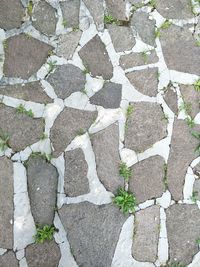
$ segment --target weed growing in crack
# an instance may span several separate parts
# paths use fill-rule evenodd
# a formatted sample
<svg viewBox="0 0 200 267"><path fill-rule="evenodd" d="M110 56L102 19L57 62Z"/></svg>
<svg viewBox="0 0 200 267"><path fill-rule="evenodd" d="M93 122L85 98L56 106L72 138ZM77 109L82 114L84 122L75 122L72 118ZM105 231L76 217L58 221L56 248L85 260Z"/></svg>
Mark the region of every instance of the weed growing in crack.
<svg viewBox="0 0 200 267"><path fill-rule="evenodd" d="M185 120L187 124L190 128L193 128L195 125L195 123L193 119L189 117L188 116Z"/></svg>
<svg viewBox="0 0 200 267"><path fill-rule="evenodd" d="M192 131L191 133L193 137L195 137L198 141L199 139L199 144L195 150L195 153L196 151L199 155L200 153L200 133L195 131Z"/></svg>
<svg viewBox="0 0 200 267"><path fill-rule="evenodd" d="M119 21L113 17L114 16L107 14L109 15L105 15L104 18L104 23L107 24L118 24Z"/></svg>
<svg viewBox="0 0 200 267"><path fill-rule="evenodd" d="M193 191L191 198L191 201L195 203L197 203L198 199L198 192L197 191Z"/></svg>
<svg viewBox="0 0 200 267"><path fill-rule="evenodd" d="M76 134L79 136L84 135L86 132L86 130L82 128L81 128L77 130Z"/></svg>
<svg viewBox="0 0 200 267"><path fill-rule="evenodd" d="M9 139L9 135L5 133L2 129L1 127L0 129L0 152L4 152L9 146L8 145Z"/></svg>
<svg viewBox="0 0 200 267"><path fill-rule="evenodd" d="M35 236L34 236L36 244L37 243L44 243L46 241L51 241L53 238L54 233L58 230L53 226L45 225L42 227L37 226L36 231L37 229L37 232Z"/></svg>
<svg viewBox="0 0 200 267"><path fill-rule="evenodd" d="M31 109L28 110L27 111L21 103L16 109L18 114L24 114L32 118L34 117L34 115Z"/></svg>
<svg viewBox="0 0 200 267"><path fill-rule="evenodd" d="M167 169L167 165L165 162L164 167L164 176L163 180L165 188L166 191L168 187L167 175L168 167Z"/></svg>
<svg viewBox="0 0 200 267"><path fill-rule="evenodd" d="M126 165L126 163L122 162L121 164L120 162L119 171L119 175L123 177L125 181L127 181L128 183L130 176L131 178L132 173L131 168Z"/></svg>
<svg viewBox="0 0 200 267"><path fill-rule="evenodd" d="M133 105L129 105L126 112L126 117L129 118L133 113L134 109Z"/></svg>
<svg viewBox="0 0 200 267"><path fill-rule="evenodd" d="M47 139L48 137L49 136L45 133L42 133L42 135L40 139L43 140Z"/></svg>
<svg viewBox="0 0 200 267"><path fill-rule="evenodd" d="M66 22L68 21L64 20L63 19L62 24L64 27L65 28L66 28L68 23Z"/></svg>
<svg viewBox="0 0 200 267"><path fill-rule="evenodd" d="M119 188L117 193L113 199L113 203L117 205L119 208L124 214L133 213L135 212L136 204L137 206L135 195L124 190L123 188Z"/></svg>
<svg viewBox="0 0 200 267"><path fill-rule="evenodd" d="M200 244L200 239L197 239L196 242L199 246Z"/></svg>
<svg viewBox="0 0 200 267"><path fill-rule="evenodd" d="M162 267L186 267L186 266L179 263L170 263L164 266Z"/></svg>
<svg viewBox="0 0 200 267"><path fill-rule="evenodd" d="M48 69L49 73L53 71L56 67L56 65L57 61L51 61L47 62L47 63L49 67L49 71Z"/></svg>
<svg viewBox="0 0 200 267"><path fill-rule="evenodd" d="M148 2L148 6L153 6L151 7L156 8L156 3L157 5L156 0L151 0Z"/></svg>
<svg viewBox="0 0 200 267"><path fill-rule="evenodd" d="M200 92L200 79L196 81L194 85L194 89L198 92Z"/></svg>
<svg viewBox="0 0 200 267"><path fill-rule="evenodd" d="M187 103L184 101L183 101L180 107L180 111L184 111L185 113L189 115L190 113L191 115L192 108L192 104L191 103Z"/></svg>
<svg viewBox="0 0 200 267"><path fill-rule="evenodd" d="M88 67L85 67L84 71L83 69L83 74L85 74L85 75L91 72L89 71Z"/></svg>
<svg viewBox="0 0 200 267"><path fill-rule="evenodd" d="M27 10L28 15L31 16L33 11L33 1L29 1L28 3Z"/></svg>
<svg viewBox="0 0 200 267"><path fill-rule="evenodd" d="M168 20L165 20L165 21L161 26L160 28L163 29L168 29L171 25L173 23Z"/></svg>

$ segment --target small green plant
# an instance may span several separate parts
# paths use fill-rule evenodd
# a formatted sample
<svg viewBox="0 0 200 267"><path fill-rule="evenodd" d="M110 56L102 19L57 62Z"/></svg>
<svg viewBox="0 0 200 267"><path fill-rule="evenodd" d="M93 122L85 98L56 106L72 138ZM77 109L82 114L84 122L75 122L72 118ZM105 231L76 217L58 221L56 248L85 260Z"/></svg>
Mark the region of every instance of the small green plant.
<svg viewBox="0 0 200 267"><path fill-rule="evenodd" d="M170 263L165 266L162 267L186 267L186 266L179 263Z"/></svg>
<svg viewBox="0 0 200 267"><path fill-rule="evenodd" d="M122 188L119 188L117 194L113 199L113 203L117 205L119 208L124 214L133 213L135 212L136 204L136 199L134 195L133 194L126 191Z"/></svg>
<svg viewBox="0 0 200 267"><path fill-rule="evenodd" d="M36 228L37 232L35 236L34 236L36 244L37 243L44 243L46 241L51 241L53 239L53 235L57 230L54 226L44 225L43 227L39 227L39 226Z"/></svg>
<svg viewBox="0 0 200 267"><path fill-rule="evenodd" d="M8 147L9 137L9 135L5 133L2 129L1 127L0 130L0 152L4 152Z"/></svg>
<svg viewBox="0 0 200 267"><path fill-rule="evenodd" d="M119 171L119 175L123 177L125 181L129 181L130 176L131 178L132 173L131 168L130 168L125 164L127 163L122 162L121 164L120 162Z"/></svg>
<svg viewBox="0 0 200 267"><path fill-rule="evenodd" d="M42 133L42 135L40 139L43 140L47 139L48 137L49 136L45 133Z"/></svg>
<svg viewBox="0 0 200 267"><path fill-rule="evenodd" d="M129 105L126 112L126 117L129 118L133 113L134 109L133 105Z"/></svg>
<svg viewBox="0 0 200 267"><path fill-rule="evenodd" d="M111 16L113 15L108 15L110 14L104 16L104 23L107 24L117 24L118 22L119 21Z"/></svg>
<svg viewBox="0 0 200 267"><path fill-rule="evenodd" d="M131 11L133 13L138 9L143 7L145 5L142 3L137 3L133 4Z"/></svg>
<svg viewBox="0 0 200 267"><path fill-rule="evenodd" d="M66 22L68 21L64 20L62 21L62 25L66 28L68 23Z"/></svg>
<svg viewBox="0 0 200 267"><path fill-rule="evenodd" d="M81 128L77 130L77 135L80 136L86 133L86 130Z"/></svg>
<svg viewBox="0 0 200 267"><path fill-rule="evenodd" d="M33 36L29 33L25 33L25 35L27 39L31 39L32 37Z"/></svg>
<svg viewBox="0 0 200 267"><path fill-rule="evenodd" d="M168 167L167 169L167 165L165 162L164 167L164 178L163 179L165 187L165 190L167 190L168 186L167 175Z"/></svg>
<svg viewBox="0 0 200 267"><path fill-rule="evenodd" d="M147 51L142 52L140 53L143 60L146 65L148 61L148 55Z"/></svg>
<svg viewBox="0 0 200 267"><path fill-rule="evenodd" d="M165 21L161 26L160 28L163 29L168 29L171 25L173 23L168 20L165 20Z"/></svg>
<svg viewBox="0 0 200 267"><path fill-rule="evenodd" d="M84 71L83 69L83 74L85 74L85 75L89 73L90 73L89 68L87 67L85 67Z"/></svg>
<svg viewBox="0 0 200 267"><path fill-rule="evenodd" d="M33 11L33 1L29 1L27 8L28 15L31 16Z"/></svg>
<svg viewBox="0 0 200 267"><path fill-rule="evenodd" d="M190 128L193 128L195 125L195 123L193 119L189 117L188 116L185 120L187 124Z"/></svg>
<svg viewBox="0 0 200 267"><path fill-rule="evenodd" d="M159 38L161 35L160 29L158 28L155 32L155 38Z"/></svg>
<svg viewBox="0 0 200 267"><path fill-rule="evenodd" d="M196 40L196 44L199 48L200 46L200 40L198 40L197 42Z"/></svg>
<svg viewBox="0 0 200 267"><path fill-rule="evenodd" d="M21 103L16 109L18 114L25 114L30 117L33 118L34 116L34 115L31 109L27 110L25 108Z"/></svg>
<svg viewBox="0 0 200 267"><path fill-rule="evenodd" d="M195 203L197 203L198 199L198 192L197 191L193 191L191 198L191 201Z"/></svg>
<svg viewBox="0 0 200 267"><path fill-rule="evenodd" d="M52 72L56 67L56 65L57 61L53 61L51 60L47 62L47 63L49 67L49 72Z"/></svg>
<svg viewBox="0 0 200 267"><path fill-rule="evenodd" d="M191 133L193 137L194 137L199 140L199 143L200 141L200 133L196 132L197 131L192 131ZM195 150L195 153L196 151L199 155L200 153L200 143L199 144Z"/></svg>
<svg viewBox="0 0 200 267"><path fill-rule="evenodd" d="M4 40L3 43L3 48L6 49L8 48L7 40Z"/></svg>
<svg viewBox="0 0 200 267"><path fill-rule="evenodd" d="M184 101L183 101L180 107L180 110L185 112L186 114L190 115L192 110L192 104L191 103L187 103Z"/></svg>
<svg viewBox="0 0 200 267"><path fill-rule="evenodd" d="M157 5L156 0L151 0L148 2L148 6L153 6L151 7L156 8L156 3Z"/></svg>
<svg viewBox="0 0 200 267"><path fill-rule="evenodd" d="M200 244L200 239L197 239L196 241L199 246Z"/></svg>
<svg viewBox="0 0 200 267"><path fill-rule="evenodd" d="M196 81L194 85L194 89L198 92L200 92L200 79Z"/></svg>
<svg viewBox="0 0 200 267"><path fill-rule="evenodd" d="M43 153L37 152L31 152L33 153L29 156L33 158L38 158L39 157L49 162L50 162L52 158L52 154ZM28 161L27 162L28 164Z"/></svg>
<svg viewBox="0 0 200 267"><path fill-rule="evenodd" d="M72 31L75 32L77 32L79 29L78 25L77 27L73 27Z"/></svg>

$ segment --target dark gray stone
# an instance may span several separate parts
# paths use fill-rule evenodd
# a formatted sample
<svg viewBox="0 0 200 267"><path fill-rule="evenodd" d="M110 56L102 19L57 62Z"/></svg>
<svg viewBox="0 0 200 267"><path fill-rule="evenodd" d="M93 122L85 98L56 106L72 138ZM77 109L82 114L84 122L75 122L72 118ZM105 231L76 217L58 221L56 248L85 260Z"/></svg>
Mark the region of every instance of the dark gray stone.
<svg viewBox="0 0 200 267"><path fill-rule="evenodd" d="M173 88L168 87L167 90L164 95L164 99L166 103L171 110L171 111L175 113L176 116L178 113L178 99L177 94L173 89Z"/></svg>
<svg viewBox="0 0 200 267"><path fill-rule="evenodd" d="M111 264L119 237L120 232L123 225L127 217L126 217L120 212L118 208L111 204L107 205L98 206L87 202L81 202L83 203L65 205L59 210L59 214L64 227L67 232L67 236L74 256L78 265L83 267L96 266L100 267L111 266Z"/></svg>
<svg viewBox="0 0 200 267"><path fill-rule="evenodd" d="M17 260L13 251L9 251L2 256L0 256L0 267L19 267L18 261Z"/></svg>
<svg viewBox="0 0 200 267"><path fill-rule="evenodd" d="M128 21L130 19L127 17L126 10L126 2L123 0L106 0L106 4L108 13L110 15L116 19L124 21Z"/></svg>
<svg viewBox="0 0 200 267"><path fill-rule="evenodd" d="M100 31L104 29L104 13L103 0L84 0L84 2L86 6L90 12L93 18L98 30Z"/></svg>
<svg viewBox="0 0 200 267"><path fill-rule="evenodd" d="M63 2L60 2L60 6L62 11L64 23L65 21L67 25L65 26L75 28L79 27L79 14L80 4L80 0L67 0Z"/></svg>

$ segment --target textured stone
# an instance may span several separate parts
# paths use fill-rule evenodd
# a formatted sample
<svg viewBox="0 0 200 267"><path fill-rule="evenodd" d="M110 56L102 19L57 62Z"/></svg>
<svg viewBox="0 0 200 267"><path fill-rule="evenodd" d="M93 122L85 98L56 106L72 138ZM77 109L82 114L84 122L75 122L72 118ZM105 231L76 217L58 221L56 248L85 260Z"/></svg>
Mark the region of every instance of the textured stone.
<svg viewBox="0 0 200 267"><path fill-rule="evenodd" d="M67 0L63 2L60 2L60 6L62 11L63 17L63 19L66 23L68 28L69 27L75 28L79 27L79 14L80 4L80 0Z"/></svg>
<svg viewBox="0 0 200 267"><path fill-rule="evenodd" d="M138 203L140 203L150 199L155 198L161 197L162 193L165 191L164 182L163 184L164 176L164 163L165 163L162 157L158 156L153 156L140 162L132 166L132 176L129 180L129 189L136 197ZM148 174L151 173L151 175Z"/></svg>
<svg viewBox="0 0 200 267"><path fill-rule="evenodd" d="M114 255L114 253L119 237L120 232L123 225L126 219L126 217L120 212L118 208L111 204L99 206L92 204L88 202L81 202L83 203L65 205L59 210L59 214L64 227L67 232L67 236L72 250L78 266L86 267L93 266L103 267L107 266L111 266L112 259Z"/></svg>
<svg viewBox="0 0 200 267"><path fill-rule="evenodd" d="M44 266L53 267L58 266L59 262L61 256L59 247L58 246L54 241L49 241L51 242L45 242L42 244L33 244L27 247L26 250L26 259L29 267L46 267Z"/></svg>
<svg viewBox="0 0 200 267"><path fill-rule="evenodd" d="M105 79L111 79L113 75L113 67L109 59L108 53L107 52L105 46L98 35L97 35L91 39L79 52L79 54L83 61L83 63L89 70L93 76L101 76Z"/></svg>
<svg viewBox="0 0 200 267"><path fill-rule="evenodd" d="M13 222L13 196L14 192L13 185L13 170L12 161L8 159L5 157L0 157L0 227L0 246L1 248L12 249L13 243L13 228L11 223ZM1 258L0 261L1 262Z"/></svg>
<svg viewBox="0 0 200 267"><path fill-rule="evenodd" d="M129 19L126 14L126 2L123 0L106 0L106 3L108 14L115 18L119 20L125 21L129 20Z"/></svg>
<svg viewBox="0 0 200 267"><path fill-rule="evenodd" d="M27 166L28 194L29 192L31 210L35 223L39 225L46 225L44 224L52 225L53 223L54 216L56 204L57 185L58 181L58 174L56 168L40 156L31 157L28 161Z"/></svg>
<svg viewBox="0 0 200 267"><path fill-rule="evenodd" d="M167 230L169 245L170 263L175 261L185 265L189 264L192 260L193 256L198 252L198 245L196 241L200 236L200 215L198 207L195 205L180 205L176 204L166 209L167 220L166 222L167 226Z"/></svg>
<svg viewBox="0 0 200 267"><path fill-rule="evenodd" d="M145 262L155 262L157 258L157 252L159 236L159 229L160 221L159 214L160 216L160 211L158 206L153 206L148 208L147 208L136 213L135 218L135 225L132 249L132 253L135 260Z"/></svg>
<svg viewBox="0 0 200 267"><path fill-rule="evenodd" d="M19 77L23 79L28 79L32 75L36 73L45 62L48 55L52 48L51 46L40 41L34 38L28 38L25 34L21 34L16 36L11 37L6 40L7 47L5 50L4 75L12 77Z"/></svg>
<svg viewBox="0 0 200 267"><path fill-rule="evenodd" d="M84 0L84 2L86 6L90 12L93 18L98 30L103 30L104 26L104 15L103 0Z"/></svg>
<svg viewBox="0 0 200 267"><path fill-rule="evenodd" d="M131 72L127 74L126 75L129 80L134 87L140 92L145 95L151 96L152 97L157 95L158 85L158 68L148 68L148 69Z"/></svg>
<svg viewBox="0 0 200 267"><path fill-rule="evenodd" d="M124 183L123 178L119 176L119 165L120 161L119 152L119 132L118 125L114 124L112 124L112 125L101 131L93 135L92 134L91 140L96 159L97 169L97 173L100 180L102 182L106 189L115 193L119 187L123 186Z"/></svg>
<svg viewBox="0 0 200 267"><path fill-rule="evenodd" d="M66 195L72 197L73 197L89 193L89 183L87 177L88 166L86 161L85 160L84 154L82 150L80 149L76 149L71 151L65 152L65 181L64 186Z"/></svg>
<svg viewBox="0 0 200 267"><path fill-rule="evenodd" d="M90 103L93 104L102 106L105 108L109 108L113 109L115 108L119 108L121 100L122 90L122 85L109 82L110 83L105 83L102 89L95 94L95 95L90 98Z"/></svg>
<svg viewBox="0 0 200 267"><path fill-rule="evenodd" d="M50 133L50 138L54 148L53 152L54 156L59 156L61 153L70 143L78 134L79 130L83 131L87 131L96 118L97 116L97 112L92 112L88 111L78 110L71 108L65 108L59 115L55 121Z"/></svg>
<svg viewBox="0 0 200 267"><path fill-rule="evenodd" d="M0 267L19 267L18 261L17 260L13 251L9 251L2 256L0 256Z"/></svg>
<svg viewBox="0 0 200 267"><path fill-rule="evenodd" d="M62 65L58 66L54 72L48 77L47 81L51 84L55 91L56 95L60 98L64 99L71 95L72 93L83 90L85 87L86 78L82 71L77 67L71 64L66 64L68 65Z"/></svg>
<svg viewBox="0 0 200 267"><path fill-rule="evenodd" d="M165 91L164 99L166 103L173 113L174 112L177 116L178 112L178 99L177 94L178 93L174 92L173 88L168 87L166 93Z"/></svg>
<svg viewBox="0 0 200 267"><path fill-rule="evenodd" d="M136 103L132 103L134 108L133 114L128 118L127 123L127 128L125 134L125 147L132 149L136 152L140 152L144 151L152 146L156 142L164 138L167 134L166 129L167 131L167 124L165 119L164 121L164 114L160 105L153 103L140 102Z"/></svg>

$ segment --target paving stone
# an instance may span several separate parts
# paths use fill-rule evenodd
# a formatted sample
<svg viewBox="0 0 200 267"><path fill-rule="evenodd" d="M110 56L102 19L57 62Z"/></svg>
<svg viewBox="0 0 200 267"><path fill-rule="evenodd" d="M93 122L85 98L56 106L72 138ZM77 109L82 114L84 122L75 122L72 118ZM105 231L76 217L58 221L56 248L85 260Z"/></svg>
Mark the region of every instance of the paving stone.
<svg viewBox="0 0 200 267"><path fill-rule="evenodd" d="M83 151L80 149L76 149L71 151L65 152L65 178L64 176L65 181L64 185L67 196L73 197L89 193L89 183L87 177L88 167Z"/></svg>
<svg viewBox="0 0 200 267"><path fill-rule="evenodd" d="M9 137L9 145L12 149L14 151L20 151L24 149L29 145L33 144L39 141L42 135L43 131L44 124L42 119L34 119L24 114L18 114L16 110L16 109L0 104L0 127L4 134L7 134Z"/></svg>
<svg viewBox="0 0 200 267"><path fill-rule="evenodd" d="M13 196L14 192L13 185L13 168L12 161L8 159L5 157L0 157L0 226L1 224L0 231L0 246L1 248L12 249L13 243L13 228L11 222L13 222ZM1 265L1 256L0 258L0 267Z"/></svg>
<svg viewBox="0 0 200 267"><path fill-rule="evenodd" d="M106 0L106 4L108 13L110 15L116 19L124 21L128 21L130 19L127 17L126 10L126 2L123 0Z"/></svg>
<svg viewBox="0 0 200 267"><path fill-rule="evenodd" d="M195 150L199 143L199 141L191 135L190 129L184 120L179 120L175 119L171 143L171 148L168 161L168 173L167 178L168 182L168 186L174 200L178 200L182 199L182 194L185 177L188 168L190 164L197 156ZM200 132L200 127L197 126L192 130Z"/></svg>
<svg viewBox="0 0 200 267"><path fill-rule="evenodd" d="M61 65L57 67L55 71L51 74L50 75L47 80L52 86L53 87L55 92L58 97L64 99L71 95L72 93L83 90L85 87L86 78L82 71L77 67L71 64L66 64L68 65Z"/></svg>
<svg viewBox="0 0 200 267"><path fill-rule="evenodd" d="M17 260L13 251L9 251L2 256L0 256L0 267L19 267L18 261Z"/></svg>
<svg viewBox="0 0 200 267"><path fill-rule="evenodd" d="M130 27L120 26L118 26L113 24L109 24L111 25L107 25L108 30L110 34L112 41L113 44L116 51L116 52L120 52L127 51L132 49L136 42L133 36L133 35L132 31Z"/></svg>
<svg viewBox="0 0 200 267"><path fill-rule="evenodd" d="M91 39L79 52L79 54L83 61L83 63L89 70L93 76L101 76L105 79L111 79L113 75L113 67L109 59L108 53L107 52L105 46L98 35L97 35Z"/></svg>
<svg viewBox="0 0 200 267"><path fill-rule="evenodd" d="M60 6L62 11L63 17L63 21L66 22L67 26L67 27L78 28L79 26L79 14L80 4L80 0L65 0L67 1L60 2Z"/></svg>
<svg viewBox="0 0 200 267"><path fill-rule="evenodd" d="M97 112L92 112L88 111L78 110L71 108L65 108L59 115L55 121L53 127L51 128L50 137L52 144L54 148L53 155L58 157L61 153L70 143L78 134L80 130L83 131L87 131L88 129L95 120L97 116Z"/></svg>
<svg viewBox="0 0 200 267"><path fill-rule="evenodd" d="M148 68L148 69L131 72L127 74L126 75L132 85L140 92L145 95L151 96L152 97L157 95L158 87L158 68Z"/></svg>
<svg viewBox="0 0 200 267"><path fill-rule="evenodd" d="M196 241L200 236L200 215L198 207L195 205L180 205L176 204L171 206L166 210L167 220L166 222L169 245L170 263L175 261L185 265L189 264L192 260L193 256L199 251L197 242Z"/></svg>
<svg viewBox="0 0 200 267"><path fill-rule="evenodd" d="M100 31L104 29L104 13L103 0L84 0L84 2L86 6L90 12L93 18L98 30Z"/></svg>
<svg viewBox="0 0 200 267"><path fill-rule="evenodd" d="M144 262L148 261L149 262L155 262L157 258L157 252L159 236L160 215L160 211L158 206L153 206L148 208L147 208L136 213L135 218L135 225L133 241L132 249L132 253L135 260Z"/></svg>
<svg viewBox="0 0 200 267"><path fill-rule="evenodd" d="M56 204L57 187L58 179L58 175L57 171L55 167L40 156L30 157L27 163L27 168L28 190L28 194L29 192L31 210L35 223L41 225L46 225L44 224L52 225L53 223Z"/></svg>
<svg viewBox="0 0 200 267"><path fill-rule="evenodd" d="M33 17L32 15L33 25L38 31L47 35L52 35L55 33L57 20L55 15L55 11L56 11L51 5L46 2L46 1L43 0L39 2L34 6Z"/></svg>
<svg viewBox="0 0 200 267"><path fill-rule="evenodd" d="M174 92L173 88L168 87L167 90L164 95L164 99L166 103L173 113L174 112L177 116L178 112L178 99L177 94L178 93Z"/></svg>
<svg viewBox="0 0 200 267"><path fill-rule="evenodd" d="M105 187L108 190L115 193L119 187L122 187L124 183L123 178L119 176L119 165L120 161L119 152L119 130L118 125L114 124L111 125L104 130L92 135L91 140L96 159L97 171L98 177Z"/></svg>
<svg viewBox="0 0 200 267"><path fill-rule="evenodd" d="M200 200L200 179L196 179L194 183L193 190L194 193L195 191L195 196L196 194L198 200Z"/></svg>
<svg viewBox="0 0 200 267"><path fill-rule="evenodd" d="M61 257L60 250L58 246L54 241L49 241L51 242L45 242L42 244L33 244L27 247L26 250L26 259L29 267L43 267L47 266L50 267L54 267L59 265L59 261Z"/></svg>
<svg viewBox="0 0 200 267"><path fill-rule="evenodd" d="M5 58L4 67L4 75L12 77L19 77L23 79L28 79L32 75L36 73L45 62L48 55L52 48L51 46L40 41L32 37L30 38L23 34L11 37L6 40Z"/></svg>
<svg viewBox="0 0 200 267"><path fill-rule="evenodd" d="M112 259L114 255L115 250L119 237L120 232L123 225L127 217L126 217L120 212L118 208L111 204L107 205L98 206L87 202L81 202L83 203L65 205L59 210L59 214L64 227L67 232L67 236L74 256L78 265L84 267L95 266L102 267L107 266L111 266Z"/></svg>
<svg viewBox="0 0 200 267"><path fill-rule="evenodd" d="M24 10L22 4L20 0L1 0L0 17L0 28L7 30L10 30L14 28L18 28L21 26L23 17L24 15Z"/></svg>
<svg viewBox="0 0 200 267"><path fill-rule="evenodd" d="M167 122L164 118L164 114L160 105L153 103L139 102L137 103L132 103L134 108L133 114L128 118L127 123L127 128L125 134L125 147L132 149L136 152L142 152L149 148L156 142L166 137L167 133Z"/></svg>
<svg viewBox="0 0 200 267"><path fill-rule="evenodd" d="M122 92L122 86L121 84L117 84L110 82L106 83L105 83L102 89L97 92L97 93L90 98L90 103L93 104L97 105L102 106L105 108L110 108L112 109L119 108L121 100Z"/></svg>
<svg viewBox="0 0 200 267"><path fill-rule="evenodd" d="M131 168L132 170L132 176L129 181L129 190L133 193L135 194L138 203L144 202L149 199L161 197L162 193L165 191L164 180L164 163L165 163L162 157L158 156L153 156L140 162L136 164ZM148 174L151 173L151 175Z"/></svg>
<svg viewBox="0 0 200 267"><path fill-rule="evenodd" d="M172 25L167 29L161 30L161 34L160 39L162 47L163 54L167 65L169 69L192 74L200 75L200 47L196 46L196 41L192 35L192 33L186 28L188 27L183 28L173 25ZM179 55L181 50L181 56Z"/></svg>

